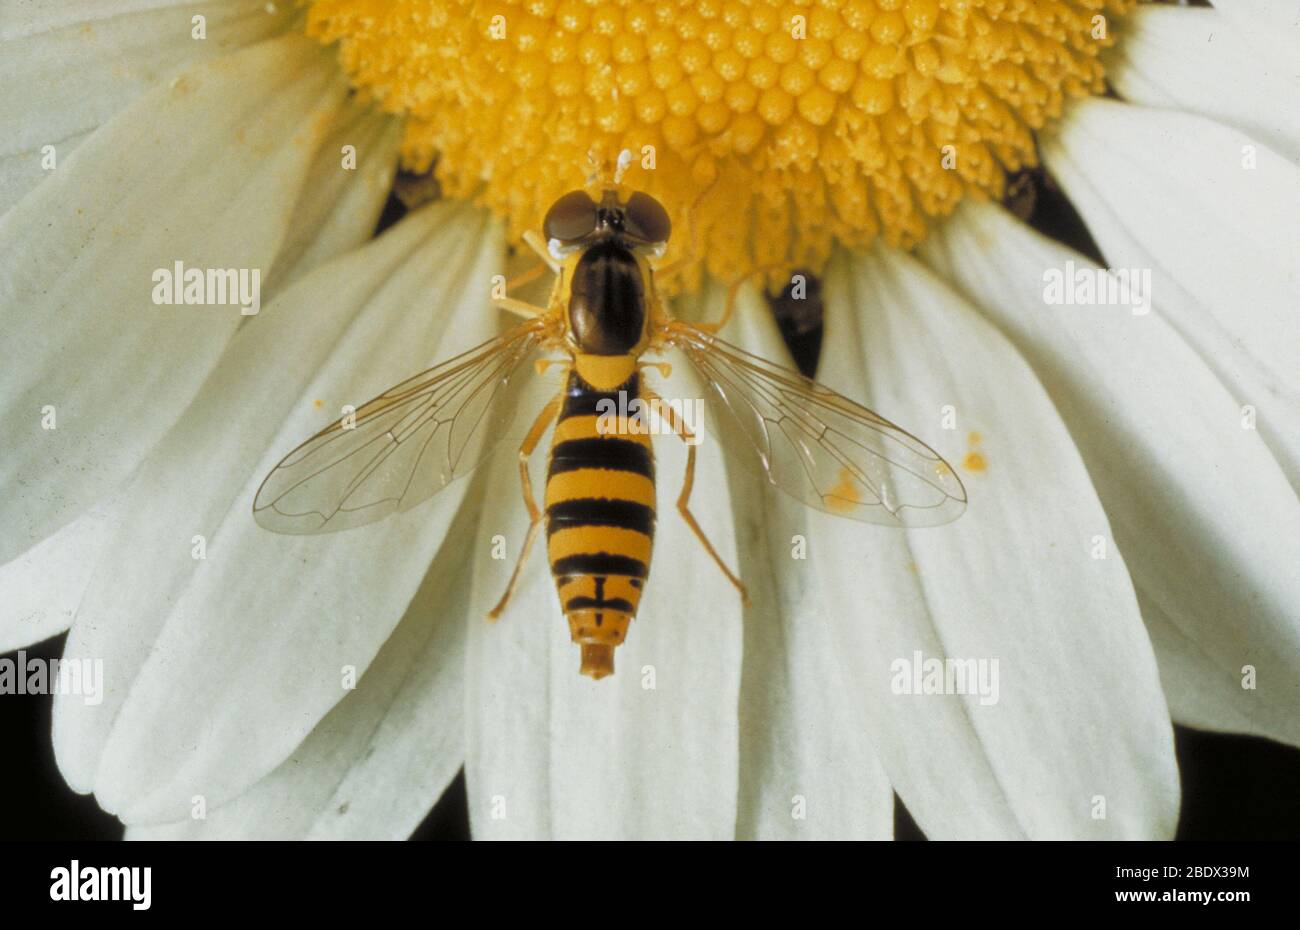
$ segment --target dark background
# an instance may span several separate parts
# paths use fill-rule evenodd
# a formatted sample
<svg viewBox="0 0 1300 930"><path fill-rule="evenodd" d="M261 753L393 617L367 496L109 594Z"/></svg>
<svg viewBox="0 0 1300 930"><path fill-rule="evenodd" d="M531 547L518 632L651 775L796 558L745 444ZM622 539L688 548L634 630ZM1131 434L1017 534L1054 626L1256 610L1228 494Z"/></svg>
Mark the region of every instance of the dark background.
<svg viewBox="0 0 1300 930"><path fill-rule="evenodd" d="M1181 774L1182 802L1178 840L1300 840L1300 751L1260 738L1208 733L1175 726L1176 752ZM66 786L55 765L50 736L51 696L4 695L0 705L0 839L44 840L118 839L124 831L119 821L101 810L92 797L79 795ZM1036 229L1106 264L1079 217L1048 176L1036 169L1010 176L1004 204ZM784 295L772 295L772 309L801 369L814 372L821 341L821 308L814 277L806 300L791 301ZM463 770L413 835L416 840L470 839ZM415 203L438 196L428 179L400 176L379 225L380 232L394 223ZM926 839L896 796L895 833L899 840ZM65 636L58 636L26 649L29 658L60 658Z"/></svg>

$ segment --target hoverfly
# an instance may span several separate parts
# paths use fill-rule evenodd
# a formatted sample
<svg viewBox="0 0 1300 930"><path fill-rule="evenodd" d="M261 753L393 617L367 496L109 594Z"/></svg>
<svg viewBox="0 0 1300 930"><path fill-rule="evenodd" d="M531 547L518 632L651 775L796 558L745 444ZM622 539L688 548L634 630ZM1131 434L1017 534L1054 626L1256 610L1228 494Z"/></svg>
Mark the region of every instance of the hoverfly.
<svg viewBox="0 0 1300 930"><path fill-rule="evenodd" d="M624 641L647 581L656 519L654 456L648 431L626 422L627 398L657 401L670 429L687 443L688 456L677 510L721 571L748 602L743 583L718 554L689 509L696 455L695 437L683 418L646 383L646 371L668 372L667 363L642 362L642 355L676 348L694 364L725 414L720 426L733 432L726 448L743 450L772 485L815 509L866 522L902 526L938 525L955 519L965 509L966 493L954 470L928 445L866 408L791 370L780 367L716 337L734 307L734 286L720 322L698 325L672 317L655 288L655 270L670 237L671 221L663 205L642 191L621 198L616 186L570 192L554 203L543 220L543 238L529 232L524 239L556 276L547 306L536 306L505 296L492 302L524 319L514 329L402 382L301 444L273 469L257 491L252 513L261 526L282 533L323 533L369 523L423 501L479 464L503 406L528 370L558 366L565 378L530 424L518 449L520 481L531 524L507 587L490 618L504 611L544 521L549 562L573 641L581 647L581 673L598 679L612 673L614 649ZM542 507L536 501L529 470L530 457L554 424Z"/></svg>

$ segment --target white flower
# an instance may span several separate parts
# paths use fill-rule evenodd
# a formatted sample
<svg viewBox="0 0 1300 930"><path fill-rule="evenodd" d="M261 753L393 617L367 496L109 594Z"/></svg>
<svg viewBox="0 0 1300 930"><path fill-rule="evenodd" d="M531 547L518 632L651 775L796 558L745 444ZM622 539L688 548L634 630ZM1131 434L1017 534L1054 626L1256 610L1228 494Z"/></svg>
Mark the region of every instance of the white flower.
<svg viewBox="0 0 1300 930"><path fill-rule="evenodd" d="M930 837L1171 837L1180 800L1170 721L1300 743L1300 329L1299 30L1289 3L1137 10L1108 74L1121 99L1075 102L1041 150L1111 267L1151 270L1153 310L1044 305L1044 272L1094 264L990 205L964 204L913 256L885 248L837 256L826 274L826 338L818 379L915 429L956 462L976 431L986 467L968 475L969 512L944 530L891 532L808 513L703 445L694 510L728 563L740 565L755 605L746 611L674 512L661 514L652 582L612 680L583 679L540 555L500 623L482 621L511 565L482 557L497 534L517 546L526 520L509 455L412 512L340 536L289 538L263 532L248 513L256 483L284 453L334 411L495 333L480 287L505 263L499 223L461 202L438 202L368 240L396 167L398 124L352 100L331 56L256 3L205 3L212 41L182 43L190 8L15 15L3 27L0 177L0 304L6 350L0 397L9 431L0 462L0 648L13 649L69 629L66 656L104 659L105 701L56 700L54 742L63 775L142 836L405 837L464 765L476 837L891 837L895 790ZM149 271L179 259L193 266L264 268L260 315L146 305ZM895 695L890 662L915 654L999 659L1000 699ZM786 348L751 290L726 336L779 363ZM683 450L659 441L661 498L676 491ZM937 428L944 405L958 405L959 430ZM344 144L359 151L357 172L337 170ZM807 538L808 559L791 559L793 536ZM57 168L40 170L44 146L54 145ZM57 411L57 429L41 429L43 407Z"/></svg>

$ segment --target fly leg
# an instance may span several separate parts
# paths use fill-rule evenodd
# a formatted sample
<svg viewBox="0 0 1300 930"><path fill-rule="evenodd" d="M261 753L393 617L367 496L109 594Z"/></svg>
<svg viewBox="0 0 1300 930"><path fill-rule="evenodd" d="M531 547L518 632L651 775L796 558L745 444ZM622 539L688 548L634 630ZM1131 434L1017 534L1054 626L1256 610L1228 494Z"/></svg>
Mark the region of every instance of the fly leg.
<svg viewBox="0 0 1300 930"><path fill-rule="evenodd" d="M740 593L743 604L748 607L751 603L745 586L733 571L725 564L689 509L689 500L693 486L697 445L694 434L674 409L653 391L643 388L643 393L647 401L657 401L661 414L687 446L688 456L683 485L677 503L677 509L692 531L719 568Z"/></svg>
<svg viewBox="0 0 1300 930"><path fill-rule="evenodd" d="M506 282L506 289L507 293L511 292L539 278L549 268L545 263L540 262L527 270L517 275Z"/></svg>
<svg viewBox="0 0 1300 930"><path fill-rule="evenodd" d="M740 289L756 276L762 275L774 270L780 266L772 265L757 267L733 281L729 285L722 315L716 322L698 323L697 328L709 333L716 334L725 326L733 314Z"/></svg>
<svg viewBox="0 0 1300 930"><path fill-rule="evenodd" d="M723 312L718 321L696 324L698 328L710 333L716 334L724 327L734 313L735 304L740 288L759 271L754 271L735 280L729 285Z"/></svg>
<svg viewBox="0 0 1300 930"><path fill-rule="evenodd" d="M701 191L691 203L687 205L683 211L683 221L682 225L685 229L687 241L687 245L683 253L673 261L655 269L656 275L661 276L669 275L694 261L699 252L698 225L695 220L695 211L706 196L711 192L721 176L720 174L717 178Z"/></svg>
<svg viewBox="0 0 1300 930"><path fill-rule="evenodd" d="M557 274L561 271L560 263L551 255L546 245L536 233L529 231L523 234L524 242L540 257L541 263L506 282L506 294L535 280L547 269ZM534 318L546 313L548 309L506 296L492 299L492 303L499 308L525 318Z"/></svg>
<svg viewBox="0 0 1300 930"><path fill-rule="evenodd" d="M506 297L492 298L493 305L527 319L531 319L541 316L547 312L546 308L540 307L517 299Z"/></svg>
<svg viewBox="0 0 1300 930"><path fill-rule="evenodd" d="M542 513L536 503L529 471L530 458L542 436L558 414L564 396L562 392L545 406L534 422L519 449L519 467L524 501L529 513L530 523L521 552L504 593L497 605L489 612L488 619L493 620L499 618L513 594L521 572L541 523Z"/></svg>
<svg viewBox="0 0 1300 930"><path fill-rule="evenodd" d="M523 233L524 240L550 269L554 274L559 274L561 270L561 263L556 257L552 255L547 244L540 234L530 230Z"/></svg>

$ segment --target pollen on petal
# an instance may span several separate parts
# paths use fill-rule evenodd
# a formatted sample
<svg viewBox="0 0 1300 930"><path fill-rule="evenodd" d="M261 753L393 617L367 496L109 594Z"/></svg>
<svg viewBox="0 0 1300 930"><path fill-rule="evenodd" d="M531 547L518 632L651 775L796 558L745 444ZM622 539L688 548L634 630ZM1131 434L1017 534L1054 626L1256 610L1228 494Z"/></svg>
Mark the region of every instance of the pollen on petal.
<svg viewBox="0 0 1300 930"><path fill-rule="evenodd" d="M833 512L842 514L854 511L857 506L864 501L858 484L850 471L846 468L841 468L836 485L823 495L824 504Z"/></svg>
<svg viewBox="0 0 1300 930"><path fill-rule="evenodd" d="M1118 18L1134 0L541 0L310 0L306 29L323 43L338 43L340 60L357 88L408 121L401 154L408 170L433 170L447 195L477 197L508 220L513 236L535 227L553 200L587 180L590 152L608 163L624 148L636 156L626 180L666 204L677 228L699 227L670 245L668 262L695 243L681 283L692 284L703 267L726 280L760 270L774 283L795 268L819 269L837 244L857 248L882 235L893 246L910 247L924 236L930 218L949 213L964 196L1001 197L1006 172L1036 163L1034 132L1059 114L1067 98L1105 90L1099 52L1113 42Z"/></svg>

